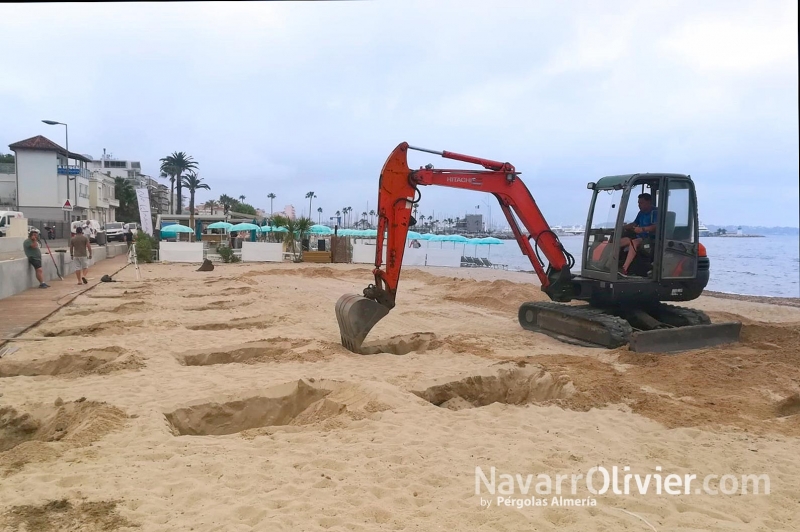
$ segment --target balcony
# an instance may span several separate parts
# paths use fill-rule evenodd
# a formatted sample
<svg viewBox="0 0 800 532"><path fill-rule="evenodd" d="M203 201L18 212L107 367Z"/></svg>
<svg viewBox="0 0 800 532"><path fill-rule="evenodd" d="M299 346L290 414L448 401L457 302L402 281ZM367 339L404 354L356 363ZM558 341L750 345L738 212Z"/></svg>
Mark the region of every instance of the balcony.
<svg viewBox="0 0 800 532"><path fill-rule="evenodd" d="M72 165L68 166L62 165L58 165L57 170L58 175L69 175L70 178L81 177L88 179L91 177L91 171L87 168L83 168L79 166Z"/></svg>

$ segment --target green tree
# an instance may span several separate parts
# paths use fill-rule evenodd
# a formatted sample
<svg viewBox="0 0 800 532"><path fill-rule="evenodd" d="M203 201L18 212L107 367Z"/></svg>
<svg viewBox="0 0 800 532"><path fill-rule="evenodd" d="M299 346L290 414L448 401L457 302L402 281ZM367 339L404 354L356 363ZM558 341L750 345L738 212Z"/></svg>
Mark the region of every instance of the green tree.
<svg viewBox="0 0 800 532"><path fill-rule="evenodd" d="M197 162L183 152L172 152L174 153L161 159L161 172L168 175L175 177L177 189L177 205L176 214L182 214L182 174L188 171L197 169Z"/></svg>
<svg viewBox="0 0 800 532"><path fill-rule="evenodd" d="M189 191L190 197L190 201L189 205L190 213L189 225L194 231L195 227L194 221L195 209L195 195L196 191L201 189L210 190L210 188L208 184L202 182L202 178L199 178L194 171L188 171L186 175L182 177L182 184Z"/></svg>
<svg viewBox="0 0 800 532"><path fill-rule="evenodd" d="M321 225L321 217L323 210L320 206L317 210L317 211L319 215L319 222Z"/></svg>
<svg viewBox="0 0 800 532"><path fill-rule="evenodd" d="M293 220L282 216L275 216L272 223L277 227L284 227L288 230L284 235L284 242L292 247L292 251L295 262L297 259L297 253L296 244L297 240L302 241L303 237L308 233L313 224L313 219L306 217L297 218ZM302 249L301 256L302 258Z"/></svg>
<svg viewBox="0 0 800 532"><path fill-rule="evenodd" d="M15 163L15 156L12 154L4 154L0 153L0 163Z"/></svg>
<svg viewBox="0 0 800 532"><path fill-rule="evenodd" d="M124 178L115 177L115 195L120 205L116 208L115 213L116 221L127 222L135 221L141 225L138 203L136 193L131 182Z"/></svg>
<svg viewBox="0 0 800 532"><path fill-rule="evenodd" d="M273 193L271 193L266 196L270 199L270 215L272 215L273 211L273 201L277 196Z"/></svg>

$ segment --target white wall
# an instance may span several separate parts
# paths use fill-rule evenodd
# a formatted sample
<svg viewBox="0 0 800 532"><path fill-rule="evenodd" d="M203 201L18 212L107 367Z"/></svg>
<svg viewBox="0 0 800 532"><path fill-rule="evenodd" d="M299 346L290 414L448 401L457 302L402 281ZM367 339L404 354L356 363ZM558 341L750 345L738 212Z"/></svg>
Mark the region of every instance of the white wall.
<svg viewBox="0 0 800 532"><path fill-rule="evenodd" d="M243 241L242 248L241 258L243 262L283 262L283 244L279 243L266 243Z"/></svg>
<svg viewBox="0 0 800 532"><path fill-rule="evenodd" d="M56 182L58 161L55 152L51 152L36 150L18 150L16 161L19 177L20 210L24 211L24 207L28 206L35 207L56 207L61 208L66 197L66 186L67 180L66 176L61 176ZM74 191L70 197L74 201Z"/></svg>
<svg viewBox="0 0 800 532"><path fill-rule="evenodd" d="M159 257L162 262L181 262L202 263L204 259L203 246L203 242L169 242L161 241L159 249Z"/></svg>
<svg viewBox="0 0 800 532"><path fill-rule="evenodd" d="M9 198L15 206L15 201L16 179L15 174L8 174L0 173L0 198ZM7 209L0 208L0 210L9 210Z"/></svg>
<svg viewBox="0 0 800 532"><path fill-rule="evenodd" d="M423 247L419 248L406 248L403 255L403 266L430 266L453 267L460 267L462 254L460 247L456 249L446 249L426 248ZM353 243L353 254L352 263L374 264L376 247L375 245L364 244L360 243ZM383 255L383 263L386 264L386 249L384 246Z"/></svg>

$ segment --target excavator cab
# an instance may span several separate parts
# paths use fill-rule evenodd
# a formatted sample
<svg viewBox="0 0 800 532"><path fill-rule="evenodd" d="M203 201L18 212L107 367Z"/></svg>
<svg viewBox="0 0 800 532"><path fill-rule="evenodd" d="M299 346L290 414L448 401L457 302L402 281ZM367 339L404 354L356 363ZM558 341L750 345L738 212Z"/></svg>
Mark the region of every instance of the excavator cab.
<svg viewBox="0 0 800 532"><path fill-rule="evenodd" d="M630 174L605 177L587 186L593 193L586 224L580 277L585 288L591 292L591 297L580 297L596 304L621 304L642 301L686 301L698 298L709 280L709 261L699 240L697 203L694 184L690 176L679 174ZM635 221L639 212L638 198L643 194L649 196L654 211L652 217L657 228L644 236L625 228ZM625 276L622 271L629 254L634 257ZM589 280L605 282L600 284Z"/></svg>

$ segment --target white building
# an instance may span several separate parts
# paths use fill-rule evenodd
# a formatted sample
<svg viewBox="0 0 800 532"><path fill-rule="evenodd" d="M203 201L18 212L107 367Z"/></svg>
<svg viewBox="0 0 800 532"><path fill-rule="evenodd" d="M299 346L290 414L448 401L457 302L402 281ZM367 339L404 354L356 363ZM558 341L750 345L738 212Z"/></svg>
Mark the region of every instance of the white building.
<svg viewBox="0 0 800 532"><path fill-rule="evenodd" d="M0 210L16 210L16 176L15 163L8 163L0 162Z"/></svg>
<svg viewBox="0 0 800 532"><path fill-rule="evenodd" d="M102 226L109 222L116 221L116 209L119 205L119 201L115 199L115 182L114 178L96 171L91 173L90 182L90 207L88 219L98 220Z"/></svg>
<svg viewBox="0 0 800 532"><path fill-rule="evenodd" d="M151 212L155 214L165 214L170 212L169 186L160 183L151 177L141 173L141 161L115 159L104 151L103 156L98 160L92 159L89 163L90 169L101 172L114 178L118 177L128 179L133 184L134 188L147 188L151 199ZM177 194L173 189L173 211L176 210L176 202ZM184 197L184 207L186 202Z"/></svg>
<svg viewBox="0 0 800 532"><path fill-rule="evenodd" d="M15 181L17 210L22 211L29 220L49 221L53 222L88 219L91 206L90 195L90 184L91 174L88 164L92 159L77 153L70 152L45 137L40 135L8 145L15 155ZM73 211L64 211L63 206L68 199L73 208ZM114 198L109 204L114 203L118 207L118 203Z"/></svg>

